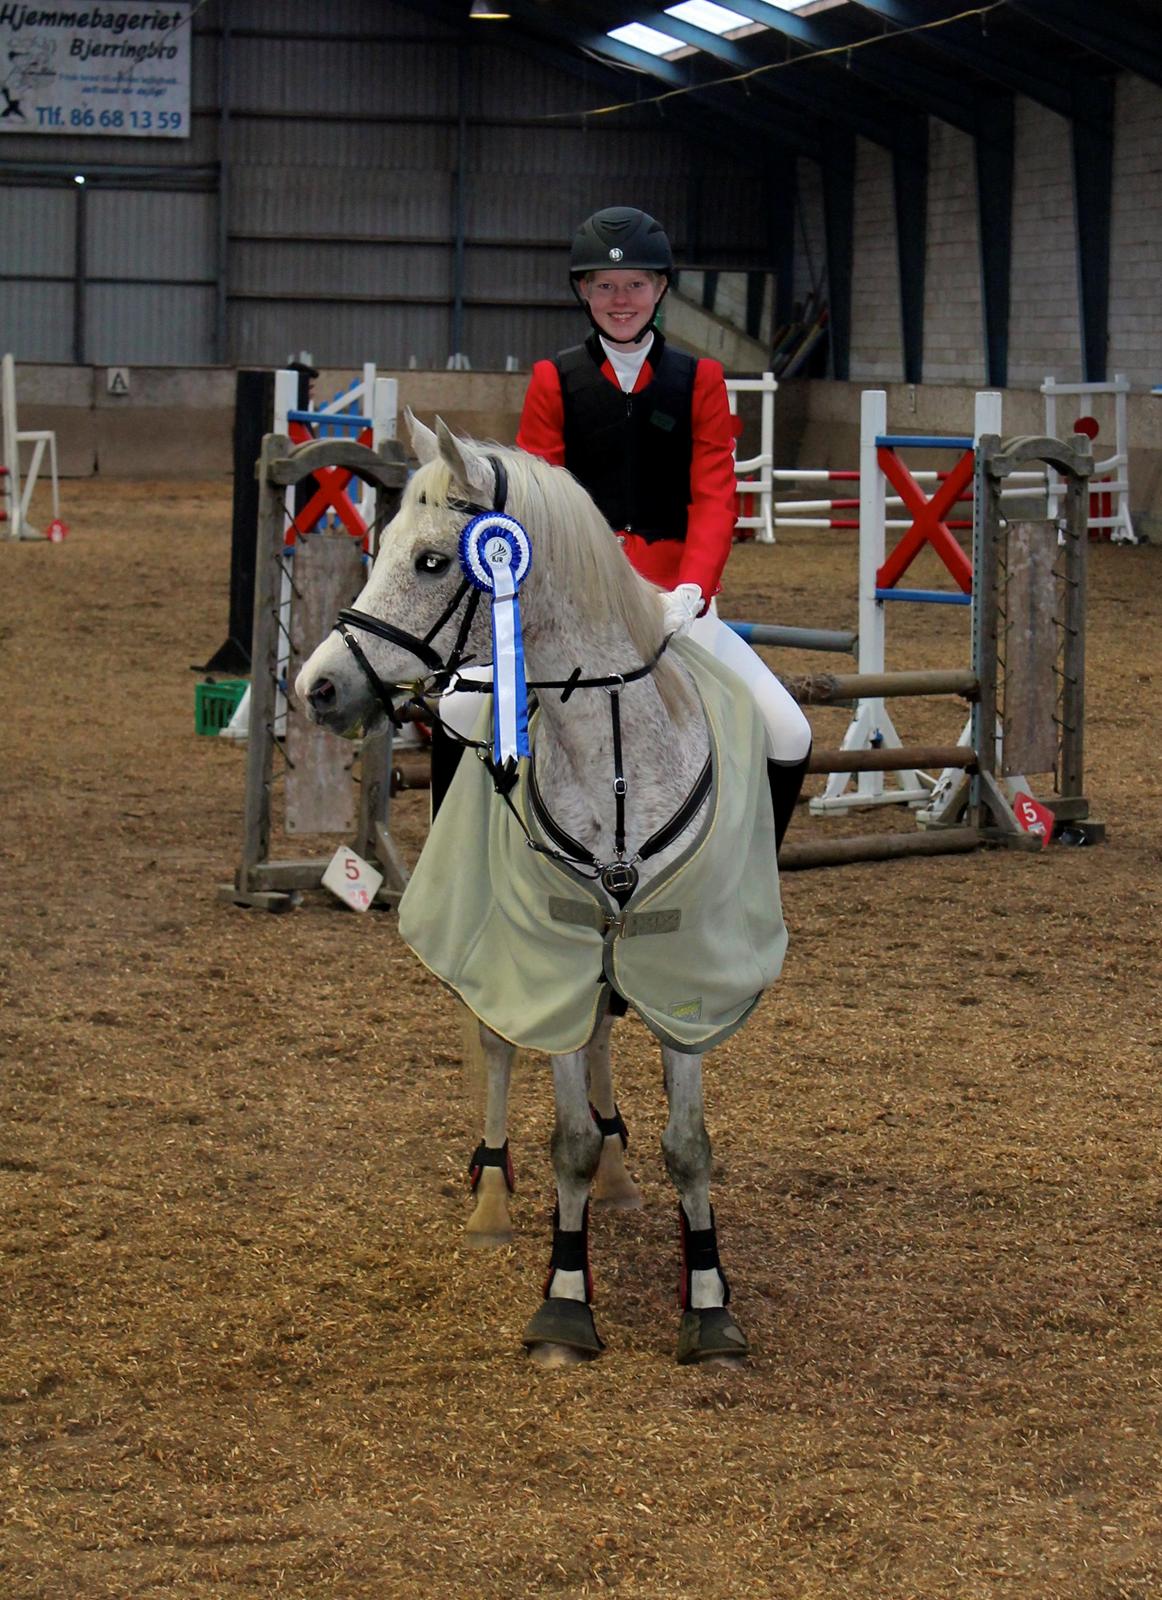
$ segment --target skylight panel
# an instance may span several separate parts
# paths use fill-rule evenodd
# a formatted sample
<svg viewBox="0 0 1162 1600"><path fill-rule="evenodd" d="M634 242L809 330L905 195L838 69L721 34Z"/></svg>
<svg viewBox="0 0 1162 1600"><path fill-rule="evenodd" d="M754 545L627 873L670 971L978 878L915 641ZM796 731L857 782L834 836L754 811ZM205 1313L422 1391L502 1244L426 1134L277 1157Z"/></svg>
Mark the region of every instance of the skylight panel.
<svg viewBox="0 0 1162 1600"><path fill-rule="evenodd" d="M710 0L682 0L679 4L667 7L666 14L711 33L721 36L733 30L747 26L748 19L740 14Z"/></svg>
<svg viewBox="0 0 1162 1600"><path fill-rule="evenodd" d="M608 36L635 48L655 56L662 57L682 48L681 41L641 23L633 22L608 31Z"/></svg>

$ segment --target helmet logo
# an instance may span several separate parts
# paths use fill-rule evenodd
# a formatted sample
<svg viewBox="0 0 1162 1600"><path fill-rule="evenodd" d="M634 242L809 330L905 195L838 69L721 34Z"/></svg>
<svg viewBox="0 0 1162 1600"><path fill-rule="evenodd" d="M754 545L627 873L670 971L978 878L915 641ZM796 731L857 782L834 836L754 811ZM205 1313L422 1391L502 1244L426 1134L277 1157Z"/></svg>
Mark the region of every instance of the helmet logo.
<svg viewBox="0 0 1162 1600"><path fill-rule="evenodd" d="M619 247L614 247L609 250L609 259L612 261L620 261L623 257L623 252Z"/></svg>

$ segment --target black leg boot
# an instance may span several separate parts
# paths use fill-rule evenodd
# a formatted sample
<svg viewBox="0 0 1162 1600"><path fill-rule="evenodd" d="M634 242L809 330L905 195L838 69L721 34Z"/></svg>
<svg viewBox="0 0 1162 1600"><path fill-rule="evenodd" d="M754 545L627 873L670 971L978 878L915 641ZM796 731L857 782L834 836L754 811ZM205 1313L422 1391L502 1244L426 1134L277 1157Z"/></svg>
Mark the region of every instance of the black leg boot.
<svg viewBox="0 0 1162 1600"><path fill-rule="evenodd" d="M798 801L811 753L810 749L800 762L789 763L771 759L767 760L767 772L771 795L776 837L776 851L780 849Z"/></svg>

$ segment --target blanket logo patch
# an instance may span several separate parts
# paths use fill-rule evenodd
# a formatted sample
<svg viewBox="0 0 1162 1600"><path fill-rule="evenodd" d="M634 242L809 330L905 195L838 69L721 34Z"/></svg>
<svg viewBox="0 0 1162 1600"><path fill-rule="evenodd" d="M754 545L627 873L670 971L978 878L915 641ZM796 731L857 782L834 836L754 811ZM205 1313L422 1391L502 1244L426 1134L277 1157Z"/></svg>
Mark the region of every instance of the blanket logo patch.
<svg viewBox="0 0 1162 1600"><path fill-rule="evenodd" d="M702 1014L702 999L700 998L685 1001L673 1006L668 1009L668 1014L677 1020L690 1021L700 1021Z"/></svg>

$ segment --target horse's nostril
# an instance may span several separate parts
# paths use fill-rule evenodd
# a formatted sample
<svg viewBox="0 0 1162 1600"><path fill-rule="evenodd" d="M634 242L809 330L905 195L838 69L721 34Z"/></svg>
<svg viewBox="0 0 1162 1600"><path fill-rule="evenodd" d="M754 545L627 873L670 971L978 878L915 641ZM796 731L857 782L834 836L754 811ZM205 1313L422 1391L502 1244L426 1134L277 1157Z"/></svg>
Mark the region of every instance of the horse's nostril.
<svg viewBox="0 0 1162 1600"><path fill-rule="evenodd" d="M313 709L321 711L333 704L336 698L336 688L330 679L320 678L309 692L308 699Z"/></svg>

